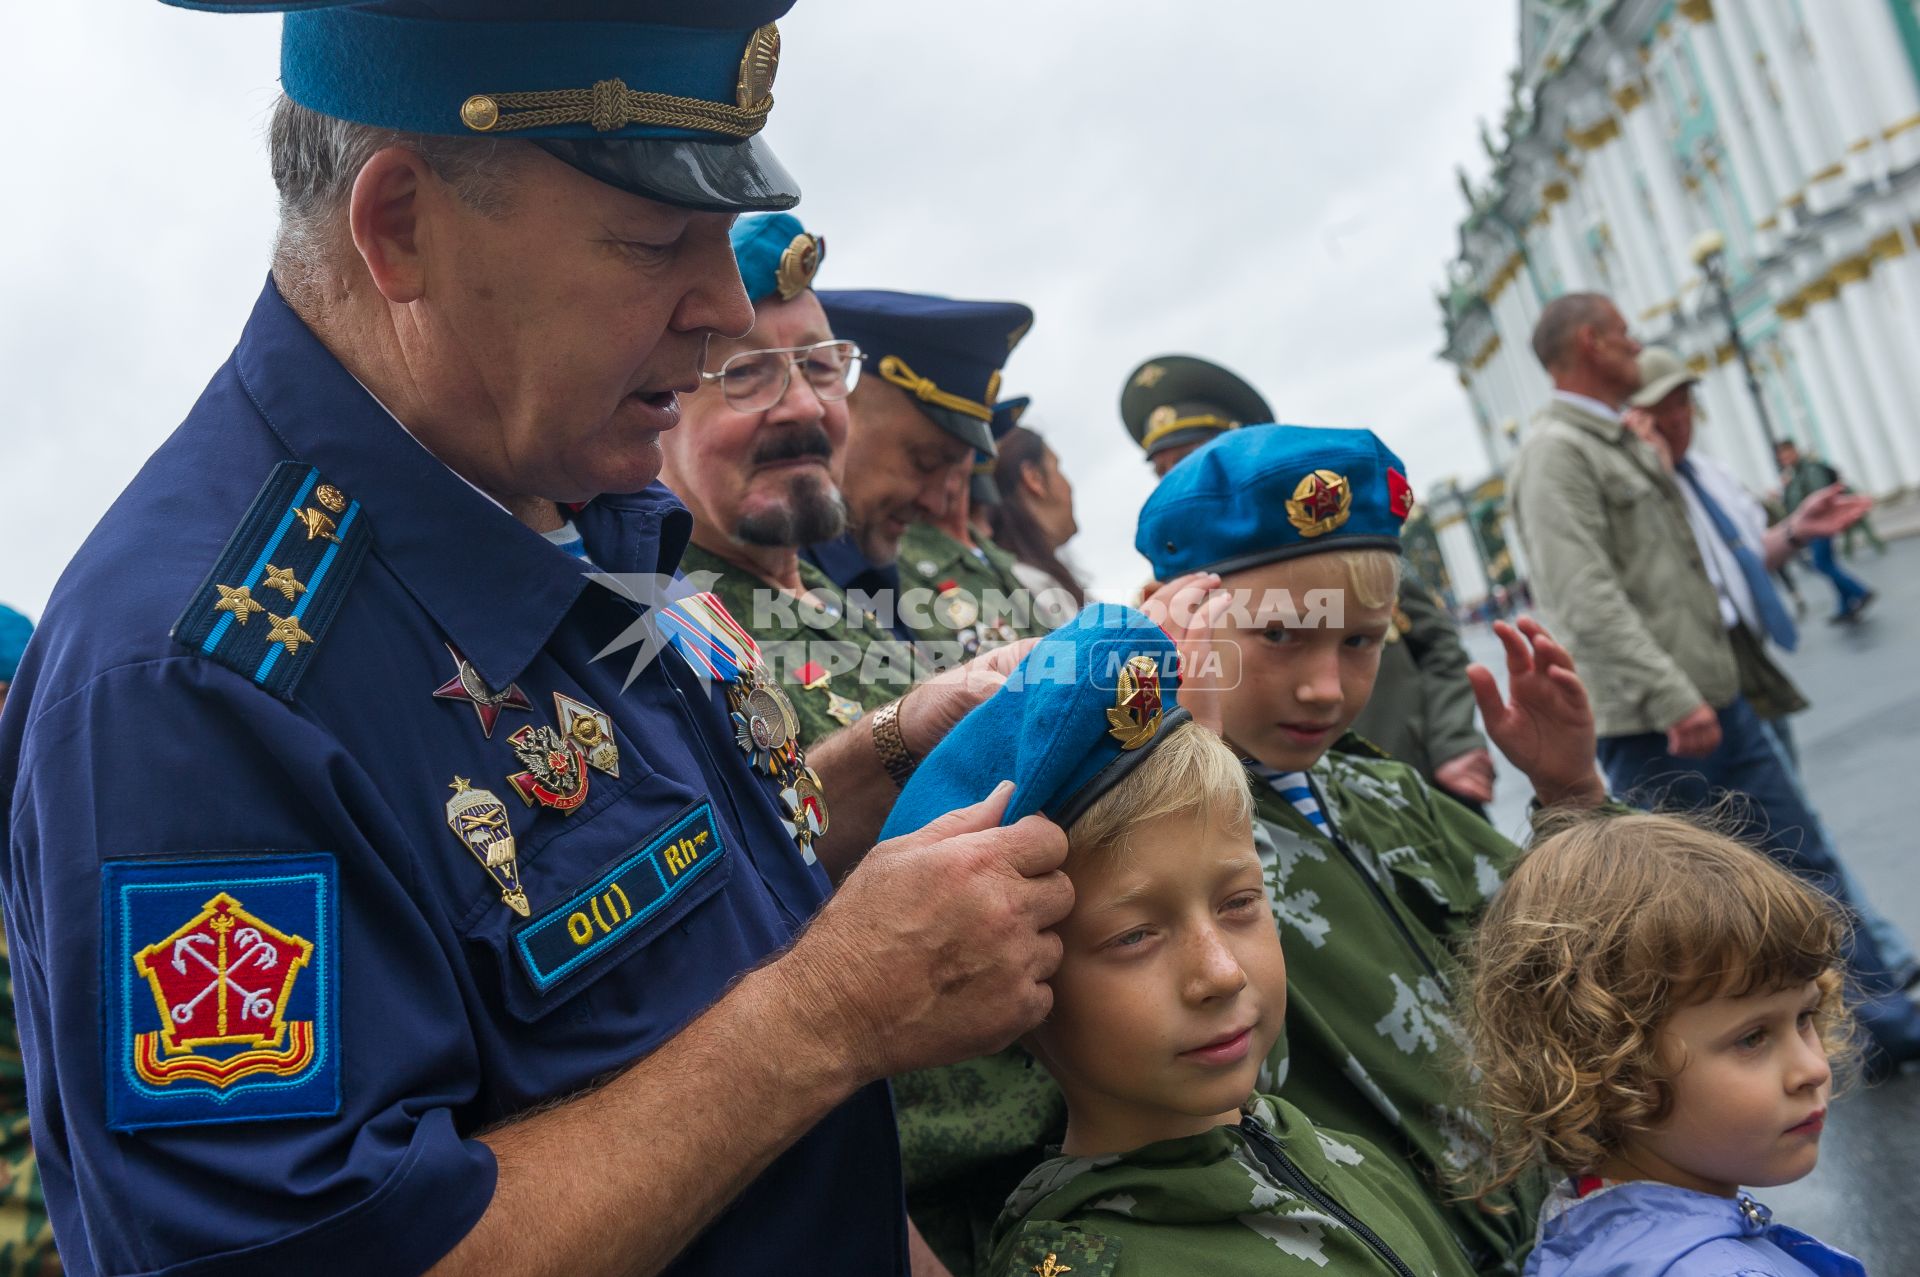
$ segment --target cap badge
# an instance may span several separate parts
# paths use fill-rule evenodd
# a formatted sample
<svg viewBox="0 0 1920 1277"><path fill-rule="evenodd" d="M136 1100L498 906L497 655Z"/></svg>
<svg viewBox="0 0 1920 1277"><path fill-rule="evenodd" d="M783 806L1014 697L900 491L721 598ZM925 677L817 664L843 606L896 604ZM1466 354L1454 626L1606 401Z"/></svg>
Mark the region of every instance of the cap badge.
<svg viewBox="0 0 1920 1277"><path fill-rule="evenodd" d="M1147 425L1149 432L1164 430L1178 420L1178 411L1173 405L1163 404L1153 409L1147 418Z"/></svg>
<svg viewBox="0 0 1920 1277"><path fill-rule="evenodd" d="M1164 367L1156 363L1150 363L1143 366L1137 371L1132 384L1136 387L1144 389L1152 389L1161 381L1165 374Z"/></svg>
<svg viewBox="0 0 1920 1277"><path fill-rule="evenodd" d="M824 257L825 245L824 239L802 231L795 236L782 254L776 269L775 285L778 298L783 301L791 300L810 285Z"/></svg>
<svg viewBox="0 0 1920 1277"><path fill-rule="evenodd" d="M1144 746L1154 738L1162 722L1162 701L1159 669L1155 657L1139 655L1130 658L1121 668L1118 675L1114 708L1107 710L1109 734L1118 740L1122 749L1130 751Z"/></svg>
<svg viewBox="0 0 1920 1277"><path fill-rule="evenodd" d="M1292 498L1286 504L1289 521L1305 537L1315 537L1337 529L1349 520L1352 504L1351 486L1346 476L1321 468L1312 472L1299 481Z"/></svg>
<svg viewBox="0 0 1920 1277"><path fill-rule="evenodd" d="M776 25L769 23L756 30L751 37L741 61L736 88L736 104L742 110L752 110L769 101L779 62L781 41Z"/></svg>

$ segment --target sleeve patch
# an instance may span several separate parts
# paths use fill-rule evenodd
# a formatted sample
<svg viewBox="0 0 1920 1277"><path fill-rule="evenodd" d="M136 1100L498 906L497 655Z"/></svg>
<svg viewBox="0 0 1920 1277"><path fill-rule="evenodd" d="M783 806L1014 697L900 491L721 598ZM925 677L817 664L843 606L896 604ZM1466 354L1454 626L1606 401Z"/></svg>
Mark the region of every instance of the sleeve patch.
<svg viewBox="0 0 1920 1277"><path fill-rule="evenodd" d="M337 869L331 853L107 861L103 866L107 1116L110 1129L125 1131L151 1127L331 1116L341 1109L336 957Z"/></svg>
<svg viewBox="0 0 1920 1277"><path fill-rule="evenodd" d="M994 1277L1027 1277L1030 1273L1043 1277L1058 1277L1070 1273L1077 1277L1111 1277L1120 1259L1121 1249L1119 1239L1058 1222L1036 1222L1025 1225L1014 1241L1008 1265L996 1273Z"/></svg>
<svg viewBox="0 0 1920 1277"><path fill-rule="evenodd" d="M295 461L278 464L173 629L172 637L186 649L224 664L279 698L288 699L322 643L371 542L371 532L359 502L323 480L316 469Z"/></svg>

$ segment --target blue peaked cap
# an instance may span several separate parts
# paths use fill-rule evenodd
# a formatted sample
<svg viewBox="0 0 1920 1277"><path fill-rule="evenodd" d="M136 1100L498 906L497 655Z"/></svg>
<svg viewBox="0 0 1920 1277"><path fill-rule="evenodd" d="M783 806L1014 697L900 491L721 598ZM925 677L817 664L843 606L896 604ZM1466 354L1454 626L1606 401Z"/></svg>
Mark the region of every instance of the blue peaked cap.
<svg viewBox="0 0 1920 1277"><path fill-rule="evenodd" d="M1161 582L1195 571L1232 572L1283 559L1338 549L1372 547L1400 551L1400 530L1414 502L1402 461L1369 430L1260 424L1220 434L1174 466L1147 500L1139 519L1135 544Z"/></svg>
<svg viewBox="0 0 1920 1277"><path fill-rule="evenodd" d="M17 672L20 661L34 628L33 623L24 615L5 605L0 605L0 682L11 682Z"/></svg>
<svg viewBox="0 0 1920 1277"><path fill-rule="evenodd" d="M827 253L824 237L809 234L796 216L785 212L754 214L737 220L730 234L738 270L750 300L757 304L768 297L789 300L811 287L814 276Z"/></svg>
<svg viewBox="0 0 1920 1277"><path fill-rule="evenodd" d="M1136 610L1112 604L1092 604L1036 644L1002 688L963 718L918 766L891 811L880 837L892 838L920 829L941 815L983 800L1003 780L1013 778L1016 786L1001 823L1010 824L1038 811L1065 827L1128 774L1190 713L1178 705L1174 644L1154 622Z"/></svg>
<svg viewBox="0 0 1920 1277"><path fill-rule="evenodd" d="M289 99L320 114L367 125L421 134L530 140L600 180L663 202L712 210L789 208L798 200L798 188L758 135L770 111L780 48L774 22L795 0L413 0L162 0L177 7L222 12L284 12L280 80Z"/></svg>
<svg viewBox="0 0 1920 1277"><path fill-rule="evenodd" d="M905 390L930 419L980 452L994 452L990 426L1005 361L1033 324L1032 310L1015 302L972 301L880 290L817 292L835 336L856 341L866 357L865 375L876 376Z"/></svg>

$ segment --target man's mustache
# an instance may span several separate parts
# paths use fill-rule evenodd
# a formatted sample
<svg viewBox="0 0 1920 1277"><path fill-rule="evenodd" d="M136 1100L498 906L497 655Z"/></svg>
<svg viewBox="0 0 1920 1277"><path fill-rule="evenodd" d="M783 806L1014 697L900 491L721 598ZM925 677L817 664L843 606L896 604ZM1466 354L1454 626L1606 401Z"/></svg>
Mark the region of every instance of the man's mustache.
<svg viewBox="0 0 1920 1277"><path fill-rule="evenodd" d="M815 456L830 463L833 455L833 447L823 428L817 425L798 425L787 428L772 436L756 448L751 458L752 465L761 465Z"/></svg>

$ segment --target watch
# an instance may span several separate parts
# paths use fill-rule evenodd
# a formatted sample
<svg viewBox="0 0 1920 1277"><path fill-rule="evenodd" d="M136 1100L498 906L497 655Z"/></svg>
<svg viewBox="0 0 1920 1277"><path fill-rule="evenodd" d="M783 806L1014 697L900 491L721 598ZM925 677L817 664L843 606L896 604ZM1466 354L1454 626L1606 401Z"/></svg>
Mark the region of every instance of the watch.
<svg viewBox="0 0 1920 1277"><path fill-rule="evenodd" d="M915 769L916 761L907 747L898 724L899 707L902 701L898 699L887 704L870 716L872 740L880 760L897 787L903 788Z"/></svg>

